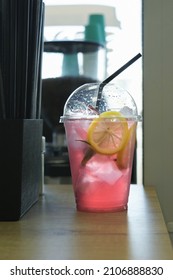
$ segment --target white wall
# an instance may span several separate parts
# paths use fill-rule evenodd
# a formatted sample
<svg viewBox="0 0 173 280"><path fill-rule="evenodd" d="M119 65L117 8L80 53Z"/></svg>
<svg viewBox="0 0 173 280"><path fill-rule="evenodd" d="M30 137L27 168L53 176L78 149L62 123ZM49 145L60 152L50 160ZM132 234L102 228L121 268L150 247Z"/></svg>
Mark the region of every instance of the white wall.
<svg viewBox="0 0 173 280"><path fill-rule="evenodd" d="M163 212L166 221L170 230L173 229L173 0L144 0L144 51L143 55L144 63L144 132L144 181L145 185L153 185L156 187Z"/></svg>

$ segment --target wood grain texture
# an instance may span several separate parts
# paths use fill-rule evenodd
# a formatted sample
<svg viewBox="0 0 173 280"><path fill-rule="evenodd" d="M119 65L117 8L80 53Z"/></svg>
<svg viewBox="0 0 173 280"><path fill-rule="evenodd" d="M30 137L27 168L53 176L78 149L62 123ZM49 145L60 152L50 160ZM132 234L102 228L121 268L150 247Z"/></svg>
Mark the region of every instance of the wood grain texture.
<svg viewBox="0 0 173 280"><path fill-rule="evenodd" d="M105 213L93 213L77 212L76 209L71 185L45 185L45 193L26 215L20 221L14 222L0 222L0 259L29 259L50 259L55 259L84 260L88 259L99 260L103 259L107 260L118 259L126 260L143 259L173 259L173 251L156 194L154 188L135 185L131 186L129 201L129 206L127 212Z"/></svg>

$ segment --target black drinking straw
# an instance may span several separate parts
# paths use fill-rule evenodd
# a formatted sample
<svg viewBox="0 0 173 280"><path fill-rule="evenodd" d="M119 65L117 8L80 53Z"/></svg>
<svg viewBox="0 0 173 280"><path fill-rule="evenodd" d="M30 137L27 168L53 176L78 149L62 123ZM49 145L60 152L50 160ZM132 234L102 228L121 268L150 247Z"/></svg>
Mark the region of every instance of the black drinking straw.
<svg viewBox="0 0 173 280"><path fill-rule="evenodd" d="M16 118L18 118L22 119L26 118L26 113L27 91L27 87L28 81L27 77L28 69L28 62L29 40L29 25L30 5L30 1L26 0L19 0L16 2L17 8L17 37L16 35L17 43L17 50L16 81L16 98Z"/></svg>
<svg viewBox="0 0 173 280"><path fill-rule="evenodd" d="M40 26L39 37L40 35L39 42L39 56L38 61L39 65L38 72L38 82L37 93L38 91L37 97L37 101L36 106L37 104L36 114L36 118L38 118L38 120L41 116L41 108L42 86L42 71L41 73L42 67L42 56L44 48L44 38L43 34L44 28L44 20L45 10L45 6L44 1L42 4L40 18Z"/></svg>
<svg viewBox="0 0 173 280"><path fill-rule="evenodd" d="M32 9L31 12L30 24L29 45L30 49L29 54L28 75L28 79L30 82L28 83L27 100L27 106L26 108L27 118L35 119L36 118L37 108L37 97L38 91L37 93L38 83L38 79L39 59L39 54L40 26L40 22L41 24L40 18L42 6L42 1L40 0L31 0Z"/></svg>
<svg viewBox="0 0 173 280"><path fill-rule="evenodd" d="M0 68L0 117L1 119L5 119L6 118L5 105L4 93L3 86L3 82L1 70L1 65Z"/></svg>
<svg viewBox="0 0 173 280"><path fill-rule="evenodd" d="M8 101L9 105L9 116L7 117L14 119L16 116L16 84L17 68L16 70L17 64L17 20L18 16L17 11L17 5L15 1L10 1L9 10L9 20L10 44L9 61L8 66L9 64L9 97Z"/></svg>
<svg viewBox="0 0 173 280"><path fill-rule="evenodd" d="M126 69L138 59L142 56L139 52L137 55L130 60L115 72L110 76L103 81L99 86L97 99L96 104L96 110L98 111L100 101L102 96L102 92L105 85L107 84L120 74L122 72Z"/></svg>

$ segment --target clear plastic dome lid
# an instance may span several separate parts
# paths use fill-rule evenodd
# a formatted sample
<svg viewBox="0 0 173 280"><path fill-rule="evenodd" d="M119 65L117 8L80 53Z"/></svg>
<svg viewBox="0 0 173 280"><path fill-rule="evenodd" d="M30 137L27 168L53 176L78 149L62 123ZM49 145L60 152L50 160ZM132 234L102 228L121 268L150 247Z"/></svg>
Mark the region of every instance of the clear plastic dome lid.
<svg viewBox="0 0 173 280"><path fill-rule="evenodd" d="M70 95L65 104L64 108L63 115L60 119L60 122L64 122L65 119L80 119L97 117L101 113L107 111L117 111L121 113L125 117L129 119L135 119L138 121L142 118L138 114L137 107L135 102L133 98L129 93L129 92L112 83L104 85L99 103L97 102L98 98L98 94L100 83L91 83L89 84L85 84L78 88Z"/></svg>

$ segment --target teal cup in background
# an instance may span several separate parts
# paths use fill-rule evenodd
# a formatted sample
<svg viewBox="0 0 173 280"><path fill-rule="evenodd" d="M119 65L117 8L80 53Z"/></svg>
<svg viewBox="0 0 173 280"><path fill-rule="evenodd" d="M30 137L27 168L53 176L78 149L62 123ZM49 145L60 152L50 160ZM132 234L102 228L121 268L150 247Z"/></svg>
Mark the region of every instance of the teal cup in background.
<svg viewBox="0 0 173 280"><path fill-rule="evenodd" d="M94 51L89 53L85 53L83 63L84 75L88 77L88 76L92 76L95 79L99 81L105 79L106 75L106 67L107 63L106 58L106 43L105 26L104 15L100 14L91 14L88 19L88 23L85 27L84 32L84 37L85 41L91 42L95 44L99 45L100 49L99 51Z"/></svg>
<svg viewBox="0 0 173 280"><path fill-rule="evenodd" d="M106 41L105 23L105 19L103 14L90 14L89 16L89 20L88 24L91 25L98 25L100 26L101 34L101 38L99 43L101 43L105 45Z"/></svg>
<svg viewBox="0 0 173 280"><path fill-rule="evenodd" d="M77 53L71 53L73 54L69 53L71 54L66 53L68 54L64 54L63 58L62 71L62 76L79 76L79 69L78 58Z"/></svg>
<svg viewBox="0 0 173 280"><path fill-rule="evenodd" d="M85 41L88 41L95 42L104 46L105 44L102 28L101 28L100 24L95 24L96 23L92 24L89 24L85 26Z"/></svg>

